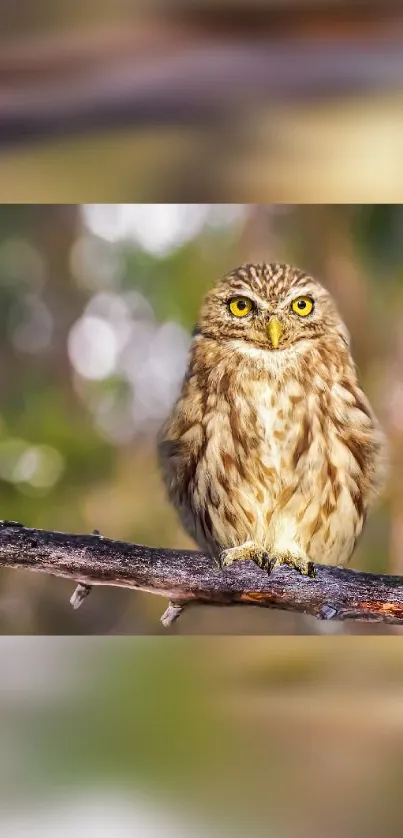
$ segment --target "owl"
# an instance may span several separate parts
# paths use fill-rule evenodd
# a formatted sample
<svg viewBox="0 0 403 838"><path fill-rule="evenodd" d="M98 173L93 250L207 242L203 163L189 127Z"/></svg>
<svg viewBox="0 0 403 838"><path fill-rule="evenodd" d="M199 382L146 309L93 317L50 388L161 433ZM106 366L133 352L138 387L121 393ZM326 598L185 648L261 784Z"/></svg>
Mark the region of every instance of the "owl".
<svg viewBox="0 0 403 838"><path fill-rule="evenodd" d="M332 298L320 283L302 271L280 263L242 265L220 280L205 297L194 333L187 372L177 402L159 437L159 459L168 493L186 530L203 550L224 566L236 560L251 559L268 572L285 563L305 575L313 575L313 563L344 564L350 559L372 505L385 478L385 439L371 407L358 382L356 370L350 352L350 337Z"/></svg>

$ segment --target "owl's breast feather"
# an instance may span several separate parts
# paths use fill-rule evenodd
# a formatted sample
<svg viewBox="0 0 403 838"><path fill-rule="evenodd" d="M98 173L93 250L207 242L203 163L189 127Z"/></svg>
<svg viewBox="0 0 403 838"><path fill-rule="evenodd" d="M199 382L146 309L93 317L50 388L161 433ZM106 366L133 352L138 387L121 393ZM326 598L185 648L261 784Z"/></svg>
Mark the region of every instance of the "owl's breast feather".
<svg viewBox="0 0 403 838"><path fill-rule="evenodd" d="M222 484L222 463L226 461L225 480L227 489L223 514L221 507L212 518L216 523L216 537L228 546L252 539L271 548L297 543L313 560L328 563L342 563L348 560L364 522L367 502L366 489L371 467L371 452L376 453L373 444L376 433L366 412L358 411L357 404L337 387L333 405L323 398L324 388L306 390L295 380L281 387L266 381L250 381L234 393L231 401L216 400L214 421L208 423L210 438L206 448L206 470L212 480ZM343 422L353 417L356 425L353 435L350 429L343 439L339 417L344 411ZM368 467L363 461L359 454L368 457Z"/></svg>
<svg viewBox="0 0 403 838"><path fill-rule="evenodd" d="M181 395L166 430L169 452L163 459L167 486L186 528L202 548L217 554L220 550L254 540L272 549L294 541L312 560L324 563L343 563L350 556L376 491L383 439L369 405L356 381L354 368L348 354L341 360L332 354L294 357L300 362L293 367L286 353L277 353L275 362L269 353L256 351L237 355L229 365L227 353L219 346L206 365L206 354L190 369Z"/></svg>

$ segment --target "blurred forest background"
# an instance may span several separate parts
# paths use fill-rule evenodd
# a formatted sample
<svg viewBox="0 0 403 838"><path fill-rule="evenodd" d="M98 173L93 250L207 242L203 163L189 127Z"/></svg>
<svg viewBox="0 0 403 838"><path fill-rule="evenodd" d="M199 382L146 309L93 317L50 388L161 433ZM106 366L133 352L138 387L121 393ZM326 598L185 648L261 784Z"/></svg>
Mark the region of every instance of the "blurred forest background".
<svg viewBox="0 0 403 838"><path fill-rule="evenodd" d="M387 494L368 525L353 559L353 567L370 571L403 574L402 544L403 538L403 266L401 248L403 213L402 206L156 205L95 205L1 206L0 211L0 388L0 516L39 528L88 533L97 528L107 537L164 547L192 546L165 497L156 462L155 436L177 393L186 365L191 332L204 293L219 276L244 261L287 260L317 275L334 294L353 337L353 350L362 381L391 440L393 468ZM116 588L97 588L76 613L70 608L71 582L44 575L2 569L0 576L0 632L44 634L161 633L159 618L165 604L161 598ZM201 607L187 610L171 631L177 633L287 634L331 630L303 616L255 608ZM332 631L391 632L387 627L354 623L331 626Z"/></svg>
<svg viewBox="0 0 403 838"><path fill-rule="evenodd" d="M403 14L401 0L230 0L107 0L55 3L47 0L2 0L0 7L0 200L57 202L96 201L400 201L403 185L402 143L403 137Z"/></svg>

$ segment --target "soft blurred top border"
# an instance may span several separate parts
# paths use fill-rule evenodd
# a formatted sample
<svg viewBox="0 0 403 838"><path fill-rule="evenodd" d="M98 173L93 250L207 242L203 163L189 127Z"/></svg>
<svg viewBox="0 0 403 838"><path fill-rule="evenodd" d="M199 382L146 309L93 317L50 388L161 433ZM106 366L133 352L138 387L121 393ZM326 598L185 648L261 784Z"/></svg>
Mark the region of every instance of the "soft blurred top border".
<svg viewBox="0 0 403 838"><path fill-rule="evenodd" d="M33 3L4 0L0 8L0 150L1 200L27 201L172 200L257 200L298 201L302 195L321 200L380 199L399 200L401 192L401 105L403 90L403 8L397 0L252 0L192 0L152 0L139 2L100 0L96 7L88 0L60 7L46 0ZM95 160L103 170L100 179Z"/></svg>
<svg viewBox="0 0 403 838"><path fill-rule="evenodd" d="M360 93L387 92L403 88L402 14L393 2L376 9L363 0L352 8L338 2L330 7L322 2L308 5L301 0L289 0L280 13L277 1L272 18L272 4L258 7L262 13L256 17L257 5L242 11L241 17L226 15L232 4L198 4L188 16L161 19L140 17L136 22L66 32L8 40L0 54L0 145L6 146L28 142L38 137L56 136L102 128L167 124L192 124L223 119L239 107L280 100L308 100ZM229 22L227 27L213 25L217 19L214 8ZM374 23L383 40L370 37ZM360 23L358 29L354 15L360 10ZM295 13L300 7L306 10L302 17ZM318 37L325 26L326 38ZM197 7L205 12L198 18ZM366 24L361 20L364 7Z"/></svg>

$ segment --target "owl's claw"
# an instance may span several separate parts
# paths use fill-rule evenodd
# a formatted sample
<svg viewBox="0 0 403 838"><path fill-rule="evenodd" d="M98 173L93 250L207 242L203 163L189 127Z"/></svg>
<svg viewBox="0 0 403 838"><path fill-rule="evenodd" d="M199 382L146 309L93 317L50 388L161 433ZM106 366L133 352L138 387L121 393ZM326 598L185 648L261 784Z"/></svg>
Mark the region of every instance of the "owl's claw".
<svg viewBox="0 0 403 838"><path fill-rule="evenodd" d="M302 554L295 554L291 552L272 554L252 542L222 551L219 560L222 567L231 565L234 561L245 560L253 560L258 566L269 574L274 570L284 564L286 564L305 576L314 577L315 575L313 563L308 557Z"/></svg>
<svg viewBox="0 0 403 838"><path fill-rule="evenodd" d="M272 570L273 570L285 564L296 570L302 575L314 578L315 574L313 562L307 557L303 555L294 554L289 552L283 554L277 555L273 558Z"/></svg>
<svg viewBox="0 0 403 838"><path fill-rule="evenodd" d="M252 560L262 569L270 573L273 566L273 560L267 551L252 542L243 545L225 550L220 555L220 562L222 567L231 565L234 561L245 560Z"/></svg>

